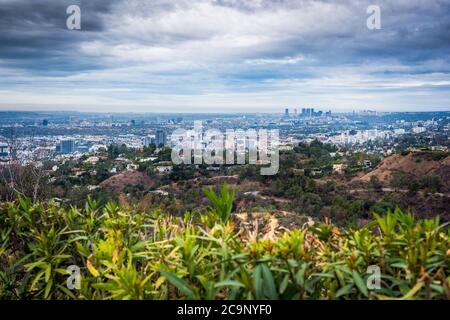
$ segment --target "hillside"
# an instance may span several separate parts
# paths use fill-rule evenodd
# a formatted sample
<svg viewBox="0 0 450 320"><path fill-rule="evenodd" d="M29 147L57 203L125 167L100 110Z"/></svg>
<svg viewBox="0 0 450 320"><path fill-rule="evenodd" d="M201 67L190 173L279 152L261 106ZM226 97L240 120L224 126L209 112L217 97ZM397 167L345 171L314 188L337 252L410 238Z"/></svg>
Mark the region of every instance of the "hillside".
<svg viewBox="0 0 450 320"><path fill-rule="evenodd" d="M123 191L126 186L143 186L146 190L153 185L153 181L145 172L133 171L126 171L115 175L107 179L100 183L99 187L113 193L118 193Z"/></svg>
<svg viewBox="0 0 450 320"><path fill-rule="evenodd" d="M410 153L406 156L398 154L389 157L382 160L376 168L370 172L356 178L353 180L358 181L369 182L371 177L375 175L383 185L387 186L395 172L401 172L413 178L419 179L426 175L433 176L439 176L448 190L450 186L450 155L441 159L436 160L428 154L424 153Z"/></svg>

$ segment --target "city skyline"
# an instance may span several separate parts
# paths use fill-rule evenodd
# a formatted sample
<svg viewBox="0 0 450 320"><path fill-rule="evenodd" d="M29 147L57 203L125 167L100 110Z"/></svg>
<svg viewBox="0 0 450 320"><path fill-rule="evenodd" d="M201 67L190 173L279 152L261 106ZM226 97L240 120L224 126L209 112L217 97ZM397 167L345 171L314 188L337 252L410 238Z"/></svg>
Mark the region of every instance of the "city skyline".
<svg viewBox="0 0 450 320"><path fill-rule="evenodd" d="M341 112L372 110L381 112L400 111L450 111L450 0L420 1L340 1L333 3L326 1L227 1L117 1L113 3L106 1L85 2L72 0L55 3L45 0L35 2L0 0L0 26L3 31L0 37L0 110L125 112L148 113L280 113L287 107L300 110L304 107ZM66 8L74 4L81 8L81 30L68 30ZM372 30L366 26L369 5L379 5L381 12L381 30Z"/></svg>

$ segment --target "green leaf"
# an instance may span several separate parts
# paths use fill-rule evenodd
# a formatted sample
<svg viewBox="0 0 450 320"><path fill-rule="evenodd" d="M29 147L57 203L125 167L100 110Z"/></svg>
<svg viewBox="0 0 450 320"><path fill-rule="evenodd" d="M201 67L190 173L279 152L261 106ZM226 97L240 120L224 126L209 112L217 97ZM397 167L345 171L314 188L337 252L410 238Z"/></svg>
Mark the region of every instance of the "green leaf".
<svg viewBox="0 0 450 320"><path fill-rule="evenodd" d="M45 299L49 298L50 292L51 288L52 290L53 281L54 280L50 279L47 284L45 290L44 297Z"/></svg>
<svg viewBox="0 0 450 320"><path fill-rule="evenodd" d="M196 296L194 292L189 286L186 281L182 279L176 275L170 272L163 270L159 270L160 273L173 285L177 288L191 300L195 300Z"/></svg>
<svg viewBox="0 0 450 320"><path fill-rule="evenodd" d="M45 273L45 271L43 270L39 272L36 276L31 284L30 288L32 289L34 288L36 284Z"/></svg>
<svg viewBox="0 0 450 320"><path fill-rule="evenodd" d="M227 286L234 287L245 287L241 282L237 281L230 280L226 280L226 281L219 282L214 285L214 288L229 287Z"/></svg>
<svg viewBox="0 0 450 320"><path fill-rule="evenodd" d="M52 265L48 264L46 269L45 272L45 282L48 282L50 278L51 274L51 266Z"/></svg>
<svg viewBox="0 0 450 320"><path fill-rule="evenodd" d="M353 279L357 287L360 291L360 292L364 294L364 296L368 297L368 290L364 281L361 277L359 273L356 271L354 269L352 273Z"/></svg>
<svg viewBox="0 0 450 320"><path fill-rule="evenodd" d="M261 271L261 267L259 264L253 271L253 290L255 294L255 298L257 299L261 299L262 297L262 282Z"/></svg>
<svg viewBox="0 0 450 320"><path fill-rule="evenodd" d="M393 263L395 264L391 264L391 267L399 268L407 270L408 269L408 265L405 263Z"/></svg>
<svg viewBox="0 0 450 320"><path fill-rule="evenodd" d="M27 272L31 271L32 270L36 267L44 265L46 265L45 261L44 263L45 258L43 258L38 261L32 263L26 264L23 266L25 267Z"/></svg>
<svg viewBox="0 0 450 320"><path fill-rule="evenodd" d="M279 290L280 294L283 294L287 288L289 283L289 274L286 274L284 277L282 282L281 282Z"/></svg>
<svg viewBox="0 0 450 320"><path fill-rule="evenodd" d="M335 278L334 274L326 273L315 273L310 276L313 276L321 278Z"/></svg>
<svg viewBox="0 0 450 320"><path fill-rule="evenodd" d="M335 298L339 298L340 297L348 294L351 293L351 292L353 288L353 284L349 284L341 288L336 292L335 297Z"/></svg>
<svg viewBox="0 0 450 320"><path fill-rule="evenodd" d="M296 281L298 285L302 288L304 288L304 279L305 273L307 266L307 264L305 263L303 263L300 268L296 275Z"/></svg>
<svg viewBox="0 0 450 320"><path fill-rule="evenodd" d="M270 299L275 300L273 299L278 299L278 294L276 288L275 282L271 271L267 265L263 263L262 268L262 269L264 280L264 290Z"/></svg>
<svg viewBox="0 0 450 320"><path fill-rule="evenodd" d="M61 285L57 285L57 288L63 292L71 298L75 300L76 298L74 294L67 288Z"/></svg>
<svg viewBox="0 0 450 320"><path fill-rule="evenodd" d="M400 300L409 300L413 298L416 293L420 291L424 284L423 282L418 282L409 292L399 299Z"/></svg>

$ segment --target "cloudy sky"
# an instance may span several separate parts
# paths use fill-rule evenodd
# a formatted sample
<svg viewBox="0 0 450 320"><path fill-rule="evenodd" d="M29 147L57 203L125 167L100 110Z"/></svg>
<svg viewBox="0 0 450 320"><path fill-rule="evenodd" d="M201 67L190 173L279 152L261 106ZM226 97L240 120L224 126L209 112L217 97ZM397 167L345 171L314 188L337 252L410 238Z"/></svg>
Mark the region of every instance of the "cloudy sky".
<svg viewBox="0 0 450 320"><path fill-rule="evenodd" d="M66 110L120 112L280 112L284 106L299 108L307 106L338 111L373 109L383 111L450 110L450 0L373 0L367 1L319 0L199 0L0 0L0 110ZM73 3L81 7L81 31L68 30L66 26L66 8ZM369 30L366 25L368 6L373 4L381 7L381 30Z"/></svg>

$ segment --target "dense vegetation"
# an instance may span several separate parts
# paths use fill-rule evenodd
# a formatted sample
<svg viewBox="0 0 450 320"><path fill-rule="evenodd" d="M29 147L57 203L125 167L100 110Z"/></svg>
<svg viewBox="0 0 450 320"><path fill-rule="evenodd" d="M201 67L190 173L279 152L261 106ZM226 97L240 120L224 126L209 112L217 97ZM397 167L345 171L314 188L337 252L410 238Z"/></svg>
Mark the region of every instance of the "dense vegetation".
<svg viewBox="0 0 450 320"><path fill-rule="evenodd" d="M224 187L216 194L206 191L212 206L200 214L187 212L181 217L175 217L157 210L146 212L133 207L123 208L111 202L103 206L89 197L84 208L63 208L51 202L33 204L27 199L0 204L0 298L5 299L291 299L450 299L450 230L436 219L418 221L413 215L396 210L384 216L374 215L375 220L359 230L341 229L331 224L314 223L295 230L264 233L242 226L231 213L234 194ZM77 265L81 270L81 288L70 291L66 285L69 265ZM366 282L369 276L366 269L372 265L379 266L381 273L381 289L369 291Z"/></svg>

